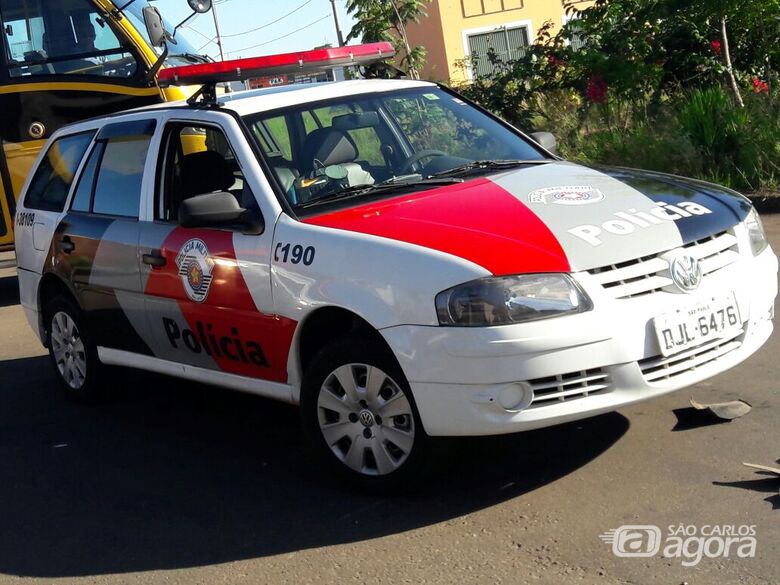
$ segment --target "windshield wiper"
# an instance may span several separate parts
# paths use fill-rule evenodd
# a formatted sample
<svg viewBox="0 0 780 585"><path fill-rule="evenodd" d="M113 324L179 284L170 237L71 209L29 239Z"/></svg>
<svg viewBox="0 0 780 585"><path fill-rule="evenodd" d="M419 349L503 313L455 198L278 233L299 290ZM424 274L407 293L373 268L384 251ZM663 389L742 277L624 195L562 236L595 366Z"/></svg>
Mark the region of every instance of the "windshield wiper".
<svg viewBox="0 0 780 585"><path fill-rule="evenodd" d="M182 53L177 53L169 55L169 57L179 57L188 59L197 63L207 63L212 62L208 56L195 54L193 53L184 52Z"/></svg>
<svg viewBox="0 0 780 585"><path fill-rule="evenodd" d="M451 169L431 174L428 178L452 177L477 171L488 170L500 170L518 167L519 166L548 164L555 161L551 159L523 160L516 160L512 159L506 160L498 160L481 160L475 161L458 166Z"/></svg>
<svg viewBox="0 0 780 585"><path fill-rule="evenodd" d="M321 205L365 195L383 194L394 191L413 190L422 187L424 188L442 186L463 183L463 179L453 178L432 178L420 179L416 181L397 181L395 178L375 185L362 184L349 187L340 191L329 194L314 200L297 205L296 209L305 209Z"/></svg>

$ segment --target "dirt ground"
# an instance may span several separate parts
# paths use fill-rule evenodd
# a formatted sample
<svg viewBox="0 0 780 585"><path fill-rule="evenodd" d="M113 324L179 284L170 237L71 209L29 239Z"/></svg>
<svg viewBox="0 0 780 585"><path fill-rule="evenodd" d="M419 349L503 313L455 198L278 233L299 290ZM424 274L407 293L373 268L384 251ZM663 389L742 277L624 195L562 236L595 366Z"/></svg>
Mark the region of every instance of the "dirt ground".
<svg viewBox="0 0 780 585"><path fill-rule="evenodd" d="M780 583L780 481L742 467L743 460L772 465L780 455L780 336L775 335L759 353L735 370L677 394L583 422L508 437L450 441L447 466L420 494L383 500L353 493L318 471L304 453L294 408L262 399L215 390L152 375L122 372L113 382L115 395L103 405L88 407L66 402L57 392L47 359L27 326L20 309L13 270L0 271L0 323L4 341L0 349L0 584L42 582L106 584L165 583L317 583L440 583L708 585ZM680 558L618 558L598 536L623 525L690 526L753 526L757 547L753 558L703 558L696 566L684 567ZM743 398L755 407L747 417L728 423L704 425L686 409L690 397L709 402ZM780 215L764 219L776 250L780 250Z"/></svg>

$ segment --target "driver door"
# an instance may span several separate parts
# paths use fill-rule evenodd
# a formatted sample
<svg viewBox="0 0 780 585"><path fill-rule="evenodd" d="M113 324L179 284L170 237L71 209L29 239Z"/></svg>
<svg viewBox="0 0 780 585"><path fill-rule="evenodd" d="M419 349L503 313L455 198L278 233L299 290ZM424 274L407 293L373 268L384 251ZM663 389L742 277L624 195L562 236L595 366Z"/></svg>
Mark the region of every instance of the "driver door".
<svg viewBox="0 0 780 585"><path fill-rule="evenodd" d="M275 382L287 383L287 357L296 323L273 316L270 282L270 254L273 224L258 235L247 235L234 227L185 228L178 224L178 208L185 199L212 192L226 192L237 198L243 208L257 207L252 186L246 180L242 169L244 165L236 156L225 131L216 125L172 122L165 128L160 149L153 221L146 222L141 234L142 282L153 353L158 358L170 362Z"/></svg>

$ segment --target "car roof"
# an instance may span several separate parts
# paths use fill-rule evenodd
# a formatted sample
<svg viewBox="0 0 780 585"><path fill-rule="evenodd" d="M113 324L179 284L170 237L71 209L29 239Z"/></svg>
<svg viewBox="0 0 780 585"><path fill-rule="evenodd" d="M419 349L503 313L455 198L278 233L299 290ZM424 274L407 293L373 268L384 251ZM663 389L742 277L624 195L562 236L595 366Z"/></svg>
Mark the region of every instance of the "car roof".
<svg viewBox="0 0 780 585"><path fill-rule="evenodd" d="M219 96L220 110L230 110L242 116L336 98L384 93L407 89L426 88L436 88L436 84L429 82L406 80L363 79L337 82L293 85L243 91ZM106 124L122 121L126 119L138 119L145 113L151 114L164 111L204 111L200 109L194 109L184 100L172 102L165 102L95 117L70 124L58 129L50 139L58 139L63 136L101 128Z"/></svg>
<svg viewBox="0 0 780 585"><path fill-rule="evenodd" d="M426 87L436 87L435 83L409 80L400 80L364 79L338 82L290 85L243 91L218 96L218 101L223 107L232 110L242 116L319 101L348 96L390 92L399 90ZM128 111L133 113L161 109L179 108L186 109L190 107L185 100L158 104Z"/></svg>

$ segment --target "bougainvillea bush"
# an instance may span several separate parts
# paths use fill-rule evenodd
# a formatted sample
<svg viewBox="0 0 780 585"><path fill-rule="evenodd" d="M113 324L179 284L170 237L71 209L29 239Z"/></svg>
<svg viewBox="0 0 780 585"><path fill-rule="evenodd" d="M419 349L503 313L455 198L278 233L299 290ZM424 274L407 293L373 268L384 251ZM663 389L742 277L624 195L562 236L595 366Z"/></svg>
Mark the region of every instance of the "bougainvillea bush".
<svg viewBox="0 0 780 585"><path fill-rule="evenodd" d="M649 168L715 180L749 192L780 187L780 97L776 67L780 59L780 0L709 0L703 3L686 0L597 0L593 6L581 11L569 5L570 23L553 35L554 24L548 23L522 58L505 64L493 56L495 73L458 88L466 94L524 130L549 130L558 136L563 154L580 160Z"/></svg>

